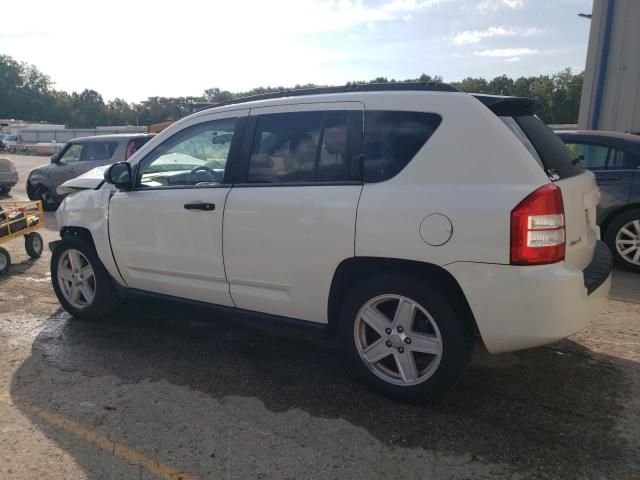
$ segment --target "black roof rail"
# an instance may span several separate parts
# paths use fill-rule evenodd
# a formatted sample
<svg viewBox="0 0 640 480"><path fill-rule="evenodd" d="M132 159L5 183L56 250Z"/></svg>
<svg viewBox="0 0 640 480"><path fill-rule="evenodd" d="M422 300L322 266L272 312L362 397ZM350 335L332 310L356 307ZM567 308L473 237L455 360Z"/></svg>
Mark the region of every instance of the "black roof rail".
<svg viewBox="0 0 640 480"><path fill-rule="evenodd" d="M209 108L255 101L295 96L304 96L324 94L356 92L399 91L425 91L448 92L459 92L458 89L448 84L440 82L398 82L394 83L369 83L365 84L355 83L342 86L316 87L312 88L290 89L279 91L243 97L215 103L193 103L194 111Z"/></svg>

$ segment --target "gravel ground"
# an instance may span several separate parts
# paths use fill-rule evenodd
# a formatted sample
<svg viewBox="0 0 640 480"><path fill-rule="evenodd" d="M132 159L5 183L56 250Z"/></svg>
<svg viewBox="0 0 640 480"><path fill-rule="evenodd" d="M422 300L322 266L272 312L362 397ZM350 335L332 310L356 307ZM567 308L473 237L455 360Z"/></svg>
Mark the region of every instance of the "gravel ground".
<svg viewBox="0 0 640 480"><path fill-rule="evenodd" d="M458 387L431 405L407 406L374 395L346 375L340 357L332 350L293 337L284 332L259 330L196 308L146 302L130 305L121 315L96 324L73 319L61 310L50 285L48 251L37 262L29 259L20 240L8 244L15 263L9 275L0 280L0 479L80 478L183 478L302 478L539 479L640 479L640 277L616 271L612 298L589 328L560 343L521 352L491 356L478 346L470 369ZM13 198L24 199L24 185L29 169L48 160L14 155L22 179ZM47 215L46 243L58 237L54 216Z"/></svg>

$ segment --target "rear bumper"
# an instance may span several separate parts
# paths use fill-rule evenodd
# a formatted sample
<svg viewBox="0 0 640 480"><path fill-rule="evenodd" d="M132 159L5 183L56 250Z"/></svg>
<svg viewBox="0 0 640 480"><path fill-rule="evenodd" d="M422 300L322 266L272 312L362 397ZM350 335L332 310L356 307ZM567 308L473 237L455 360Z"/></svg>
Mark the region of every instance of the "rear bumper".
<svg viewBox="0 0 640 480"><path fill-rule="evenodd" d="M16 172L0 172L0 186L10 186L12 187L17 184L18 180L18 173Z"/></svg>
<svg viewBox="0 0 640 480"><path fill-rule="evenodd" d="M599 241L591 264L583 271L572 268L563 263L539 266L516 266L462 262L451 264L445 267L457 280L469 303L485 345L491 353L506 352L548 344L571 335L587 326L603 306L610 289L612 265L611 254L605 244Z"/></svg>

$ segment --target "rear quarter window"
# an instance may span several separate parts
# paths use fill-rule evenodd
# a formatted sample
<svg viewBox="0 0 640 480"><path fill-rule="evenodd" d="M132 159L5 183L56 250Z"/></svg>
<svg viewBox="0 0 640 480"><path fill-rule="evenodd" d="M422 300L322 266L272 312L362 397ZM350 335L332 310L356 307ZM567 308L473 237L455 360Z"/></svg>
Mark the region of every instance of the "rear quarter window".
<svg viewBox="0 0 640 480"><path fill-rule="evenodd" d="M365 112L365 139L364 178L365 182L378 182L390 179L399 173L414 157L430 138L441 123L441 117L437 114L421 112L395 111L380 111L372 110Z"/></svg>

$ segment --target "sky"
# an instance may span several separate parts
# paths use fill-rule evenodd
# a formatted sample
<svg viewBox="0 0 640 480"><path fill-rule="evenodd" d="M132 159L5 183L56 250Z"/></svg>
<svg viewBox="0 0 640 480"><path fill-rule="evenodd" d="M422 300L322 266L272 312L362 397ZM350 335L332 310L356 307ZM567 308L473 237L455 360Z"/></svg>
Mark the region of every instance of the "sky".
<svg viewBox="0 0 640 480"><path fill-rule="evenodd" d="M237 0L123 1L27 0L11 3L11 14L0 25L0 53L31 64L51 77L57 89L71 92L90 88L99 91L107 101L117 97L136 102L151 96L200 96L207 87L240 92L255 87L313 83L338 85L354 80L369 80L381 76L398 79L415 78L423 73L442 76L445 81L457 81L469 76L489 78L504 74L512 77L555 73L569 66L575 73L584 69L590 22L576 15L591 12L592 0Z"/></svg>

